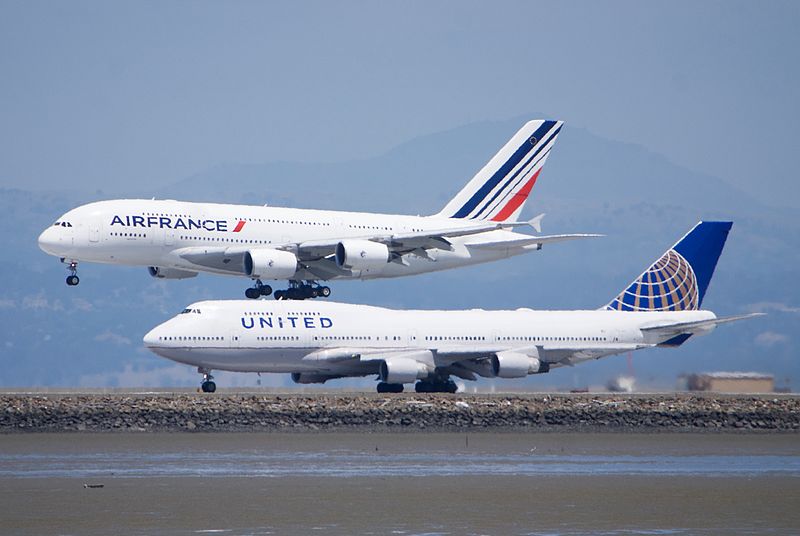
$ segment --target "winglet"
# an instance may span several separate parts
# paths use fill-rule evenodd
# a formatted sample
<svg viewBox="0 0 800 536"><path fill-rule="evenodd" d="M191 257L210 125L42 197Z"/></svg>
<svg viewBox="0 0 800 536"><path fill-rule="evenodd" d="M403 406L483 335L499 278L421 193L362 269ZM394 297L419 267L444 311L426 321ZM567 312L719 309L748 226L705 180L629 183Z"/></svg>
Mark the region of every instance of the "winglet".
<svg viewBox="0 0 800 536"><path fill-rule="evenodd" d="M528 225L529 225L538 233L542 233L541 227L541 223L546 213L542 213L528 221Z"/></svg>

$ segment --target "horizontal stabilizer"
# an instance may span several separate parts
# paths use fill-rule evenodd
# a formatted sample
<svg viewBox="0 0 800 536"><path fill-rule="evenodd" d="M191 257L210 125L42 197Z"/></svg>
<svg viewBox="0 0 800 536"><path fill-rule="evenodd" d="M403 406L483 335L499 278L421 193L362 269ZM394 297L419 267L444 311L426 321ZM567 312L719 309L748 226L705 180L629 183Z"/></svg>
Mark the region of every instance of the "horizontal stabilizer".
<svg viewBox="0 0 800 536"><path fill-rule="evenodd" d="M718 325L765 315L762 313L749 313L751 314L723 317L706 320L668 324L650 326L641 328L642 333L655 334L661 336L675 336L685 334L692 334L709 331Z"/></svg>

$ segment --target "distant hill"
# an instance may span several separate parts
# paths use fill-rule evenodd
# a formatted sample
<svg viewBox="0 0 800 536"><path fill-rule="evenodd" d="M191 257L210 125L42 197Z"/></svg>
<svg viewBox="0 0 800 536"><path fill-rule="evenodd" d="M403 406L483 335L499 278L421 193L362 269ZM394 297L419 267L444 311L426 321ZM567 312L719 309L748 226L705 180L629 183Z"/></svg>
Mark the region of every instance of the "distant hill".
<svg viewBox="0 0 800 536"><path fill-rule="evenodd" d="M399 307L486 307L593 308L604 304L699 219L732 219L736 222L704 305L723 315L765 309L770 315L691 341L680 350L657 350L638 353L632 362L640 384L670 388L680 372L745 369L776 373L780 382L785 376L800 378L797 335L800 331L800 290L794 281L800 256L800 225L789 211L764 206L721 179L695 173L639 146L612 141L566 125L522 216L546 212L544 232L605 232L606 238L554 245L527 256L478 267L397 280L334 283L334 299ZM0 190L0 217L10 254L0 266L0 364L3 368L0 385L194 385L200 378L188 367L174 365L149 354L140 344L142 334L193 300L213 298L240 298L247 280L206 276L190 280L164 282L151 279L144 269L81 265L82 284L75 289L64 286L65 269L35 246L37 234L70 207L99 198L130 196L420 214L436 213L525 121L520 119L478 123L412 140L377 158L349 162L309 163L222 164L154 191L61 192L44 194L18 190ZM625 357L621 356L525 380L527 387L603 385L610 376L628 371ZM225 375L219 383L254 385L256 375ZM263 377L264 383L284 384L287 377Z"/></svg>

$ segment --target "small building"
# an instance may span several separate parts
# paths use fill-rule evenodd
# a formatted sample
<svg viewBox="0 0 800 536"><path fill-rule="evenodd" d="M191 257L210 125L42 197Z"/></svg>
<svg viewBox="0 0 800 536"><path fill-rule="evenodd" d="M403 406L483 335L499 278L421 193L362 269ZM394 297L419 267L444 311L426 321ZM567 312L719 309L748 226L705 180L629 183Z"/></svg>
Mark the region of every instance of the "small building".
<svg viewBox="0 0 800 536"><path fill-rule="evenodd" d="M709 373L691 374L687 376L687 388L691 391L706 391L728 393L769 393L774 392L774 376L755 372L711 372Z"/></svg>

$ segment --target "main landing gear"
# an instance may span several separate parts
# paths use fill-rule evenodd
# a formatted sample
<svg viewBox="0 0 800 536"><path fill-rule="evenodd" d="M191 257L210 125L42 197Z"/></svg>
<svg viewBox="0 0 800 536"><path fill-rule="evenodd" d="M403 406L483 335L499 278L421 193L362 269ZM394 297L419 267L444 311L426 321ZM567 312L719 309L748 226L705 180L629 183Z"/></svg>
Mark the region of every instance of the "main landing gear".
<svg viewBox="0 0 800 536"><path fill-rule="evenodd" d="M216 385L210 372L210 370L198 367L198 372L203 374L203 380L201 384L201 388L202 392L207 393L214 393L216 390Z"/></svg>
<svg viewBox="0 0 800 536"><path fill-rule="evenodd" d="M377 393L402 393L404 389L403 384L394 384L382 382L377 383Z"/></svg>
<svg viewBox="0 0 800 536"><path fill-rule="evenodd" d="M77 275L77 261L70 261L67 268L70 272L70 274L66 279L66 284L69 286L75 286L79 284L79 278Z"/></svg>
<svg viewBox="0 0 800 536"><path fill-rule="evenodd" d="M302 300L320 297L329 297L331 293L331 289L326 286L321 286L313 281L302 283L298 281L290 281L290 287L286 290L275 291L274 296L276 300Z"/></svg>
<svg viewBox="0 0 800 536"><path fill-rule="evenodd" d="M256 280L255 285L256 286L246 289L245 294L246 297L252 299L256 299L262 296L269 296L272 292L272 286L263 284L261 280Z"/></svg>
<svg viewBox="0 0 800 536"><path fill-rule="evenodd" d="M426 380L420 381L415 384L415 391L418 393L456 393L458 388L455 382L449 379L443 381L435 380Z"/></svg>
<svg viewBox="0 0 800 536"><path fill-rule="evenodd" d="M298 281L290 281L290 287L285 290L278 290L273 293L276 300L302 300L320 297L328 297L331 293L331 289L326 286L321 286L313 281L302 283ZM272 294L272 287L263 283L257 279L255 286L245 290L245 296L251 299L255 299Z"/></svg>

